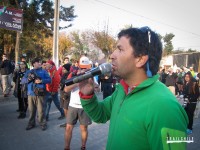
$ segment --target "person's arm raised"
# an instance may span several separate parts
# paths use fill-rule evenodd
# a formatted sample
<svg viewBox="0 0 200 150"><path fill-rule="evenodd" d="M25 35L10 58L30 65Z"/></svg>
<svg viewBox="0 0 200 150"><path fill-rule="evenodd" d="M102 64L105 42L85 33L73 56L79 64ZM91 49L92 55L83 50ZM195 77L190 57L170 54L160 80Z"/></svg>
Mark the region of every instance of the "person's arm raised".
<svg viewBox="0 0 200 150"><path fill-rule="evenodd" d="M95 86L93 79L91 78L88 79L83 81L79 83L80 94L81 93L83 94L81 95L87 96L95 94L94 93L94 86L95 88L94 84Z"/></svg>

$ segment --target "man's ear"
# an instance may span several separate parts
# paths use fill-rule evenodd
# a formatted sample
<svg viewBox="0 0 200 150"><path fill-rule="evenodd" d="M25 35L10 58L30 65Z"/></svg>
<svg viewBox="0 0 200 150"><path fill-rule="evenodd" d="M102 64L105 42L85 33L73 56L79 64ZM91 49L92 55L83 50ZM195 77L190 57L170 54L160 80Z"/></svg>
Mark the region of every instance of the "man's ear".
<svg viewBox="0 0 200 150"><path fill-rule="evenodd" d="M144 66L148 60L148 55L144 55L142 56L138 56L140 57L136 58L136 67L139 68Z"/></svg>

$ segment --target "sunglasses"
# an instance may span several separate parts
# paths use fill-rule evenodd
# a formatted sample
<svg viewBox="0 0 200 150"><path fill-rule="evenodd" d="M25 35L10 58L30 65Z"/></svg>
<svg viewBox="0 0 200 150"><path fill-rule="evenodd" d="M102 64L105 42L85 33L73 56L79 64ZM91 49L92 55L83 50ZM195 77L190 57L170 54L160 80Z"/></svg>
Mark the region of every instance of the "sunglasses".
<svg viewBox="0 0 200 150"><path fill-rule="evenodd" d="M151 31L149 27L148 26L144 26L144 27L139 28L140 31L144 33L147 33L148 35L148 39L150 45L151 42L151 32L149 31Z"/></svg>
<svg viewBox="0 0 200 150"><path fill-rule="evenodd" d="M147 26L143 26L145 27L138 28L141 32L146 33L148 37L148 41L149 47L147 51L148 53L148 57L149 55L151 40L151 31L149 27ZM152 77L152 73L149 66L149 57L148 60L146 64L147 66L147 72L146 72L148 77Z"/></svg>

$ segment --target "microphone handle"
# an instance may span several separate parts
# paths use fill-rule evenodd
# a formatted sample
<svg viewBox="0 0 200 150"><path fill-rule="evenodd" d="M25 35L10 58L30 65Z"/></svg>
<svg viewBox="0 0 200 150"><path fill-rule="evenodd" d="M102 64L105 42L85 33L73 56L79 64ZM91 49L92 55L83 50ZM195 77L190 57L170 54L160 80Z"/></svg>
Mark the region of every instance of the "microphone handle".
<svg viewBox="0 0 200 150"><path fill-rule="evenodd" d="M74 81L73 80L77 77L83 75L85 73L80 73L82 74L78 74L78 75L73 77L72 75L72 78L65 80L65 85L68 86L74 84Z"/></svg>
<svg viewBox="0 0 200 150"><path fill-rule="evenodd" d="M65 81L65 85L68 86L73 84L78 83L86 79L88 79L96 75L97 75L101 74L101 70L97 69L93 70L91 72L89 71L82 74L79 74L79 75L69 79Z"/></svg>
<svg viewBox="0 0 200 150"><path fill-rule="evenodd" d="M93 77L92 73L89 72L89 73L84 74L80 76L78 76L73 79L73 83L78 83L82 81L90 78Z"/></svg>
<svg viewBox="0 0 200 150"><path fill-rule="evenodd" d="M74 84L73 81L74 78L71 78L65 81L65 85L68 86Z"/></svg>

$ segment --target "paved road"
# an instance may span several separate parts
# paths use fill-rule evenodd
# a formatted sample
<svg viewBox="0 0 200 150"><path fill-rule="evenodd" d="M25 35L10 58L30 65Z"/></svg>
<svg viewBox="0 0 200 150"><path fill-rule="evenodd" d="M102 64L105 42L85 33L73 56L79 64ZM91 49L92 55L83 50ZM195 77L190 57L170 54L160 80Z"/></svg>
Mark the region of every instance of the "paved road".
<svg viewBox="0 0 200 150"><path fill-rule="evenodd" d="M17 119L18 113L16 112L17 106L17 100L12 96L5 98L0 95L0 150L14 150L12 149L21 150L62 150L64 146L64 128L60 128L59 125L63 123L66 120L57 120L60 114L59 113L54 106L54 103L50 113L50 119L48 123L48 129L42 132L39 126L29 131L25 130L28 120L28 116L24 119ZM104 150L106 145L108 128L109 123L105 124L99 124L93 123L89 128L89 135L87 145L87 150ZM200 149L200 118L194 120L194 133L190 135L194 139L194 143L188 144L188 150L196 150ZM74 129L73 133L73 137L71 145L72 150L76 150L80 149L81 144L80 137L79 125L77 124Z"/></svg>
<svg viewBox="0 0 200 150"><path fill-rule="evenodd" d="M50 119L48 122L48 128L46 131L42 131L38 125L34 129L27 131L25 130L28 120L28 116L24 119L17 119L18 113L16 112L17 106L17 100L13 96L4 98L0 94L0 150L15 150L13 149L20 150L60 150L64 149L64 128L60 128L59 125L65 122L65 120L58 120L59 114L53 103L52 108L50 112ZM89 135L87 145L87 150L104 150L106 145L108 128L109 123L105 124L98 124L94 123L89 126ZM76 150L80 149L81 145L79 125L78 124L74 127L73 134L73 138L71 144L71 149Z"/></svg>

